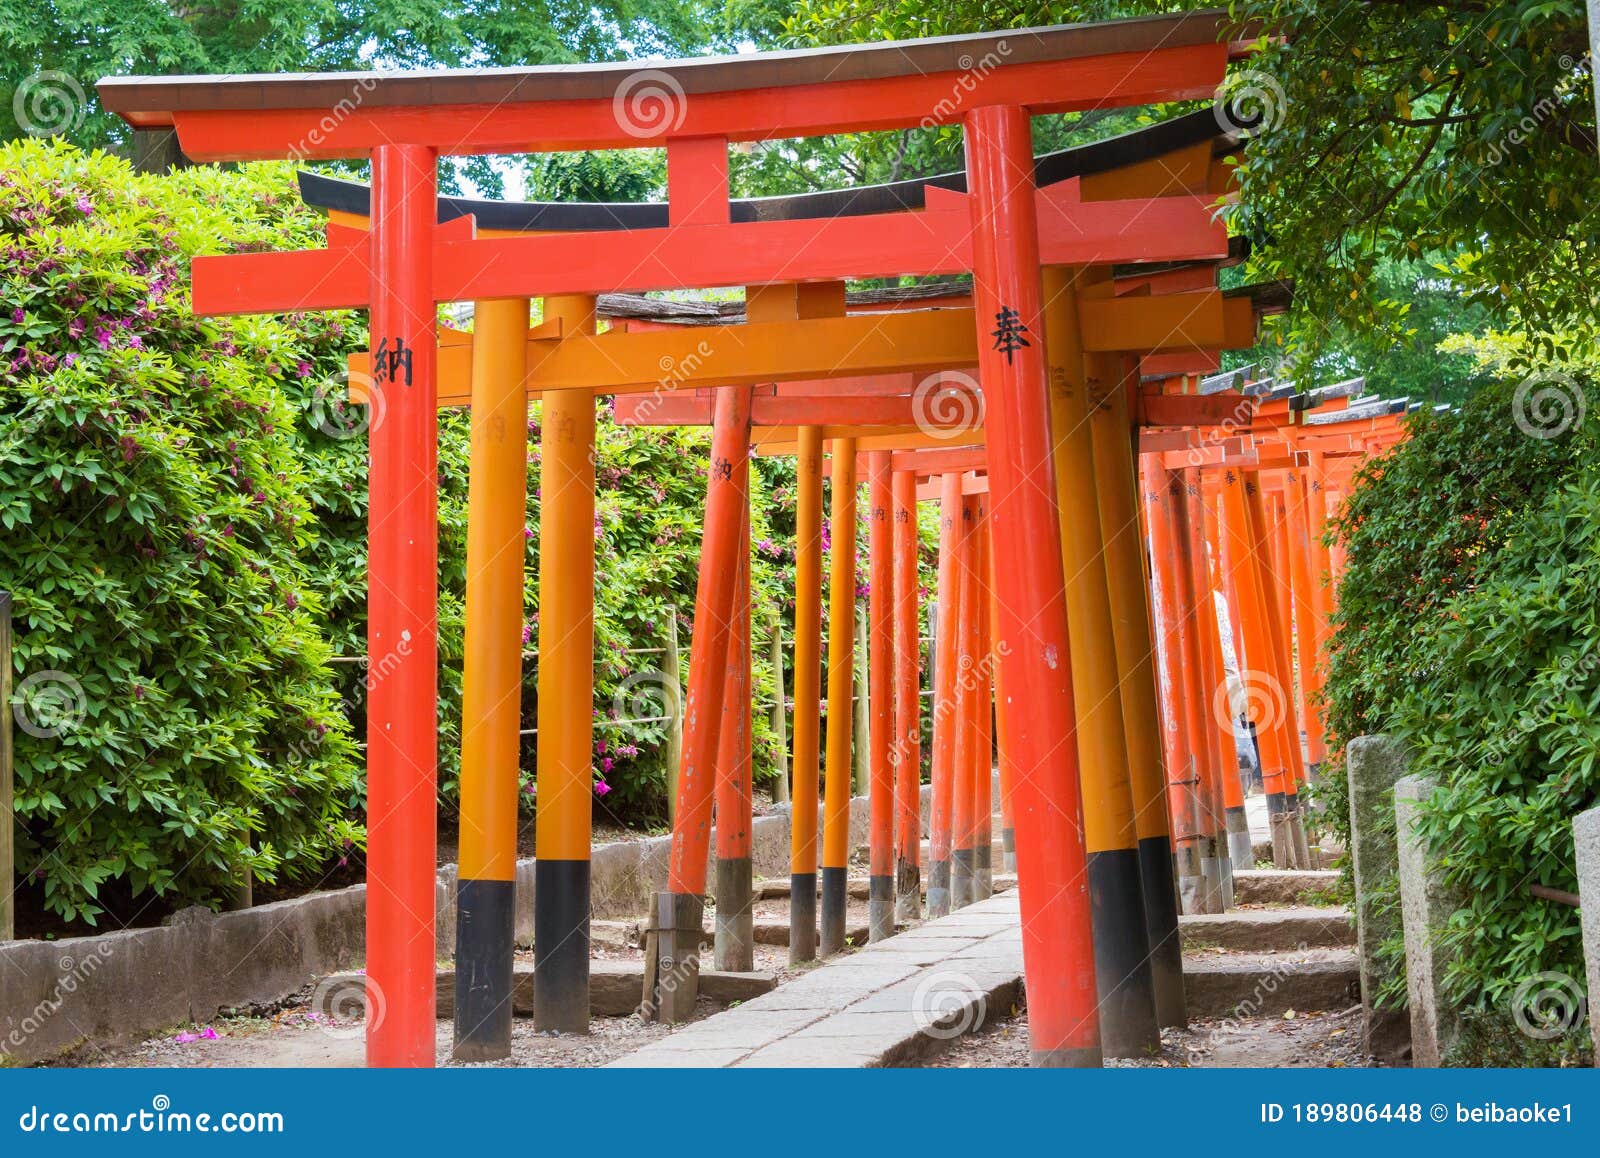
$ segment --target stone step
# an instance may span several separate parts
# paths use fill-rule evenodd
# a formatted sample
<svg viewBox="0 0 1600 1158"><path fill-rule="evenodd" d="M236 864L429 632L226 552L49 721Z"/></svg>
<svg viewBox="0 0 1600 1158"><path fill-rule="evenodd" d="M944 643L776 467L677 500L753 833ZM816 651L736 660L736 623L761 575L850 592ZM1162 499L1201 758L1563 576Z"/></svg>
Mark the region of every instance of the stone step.
<svg viewBox="0 0 1600 1158"><path fill-rule="evenodd" d="M1329 892L1336 884L1341 874L1333 870L1236 869L1233 875L1235 903L1240 904L1306 904L1310 895Z"/></svg>
<svg viewBox="0 0 1600 1158"><path fill-rule="evenodd" d="M644 963L595 959L590 962L590 1013L596 1017L626 1017L636 1012L643 1000ZM769 972L736 973L702 968L699 973L699 995L721 1005L747 1001L777 988L777 977ZM331 975L317 985L313 1000L315 1013L343 1018L358 1017L364 1015L366 974L350 972ZM534 1009L534 965L519 961L513 966L513 1011L515 1016L532 1016ZM436 972L436 1015L443 1020L454 1016L455 970L444 966Z"/></svg>
<svg viewBox="0 0 1600 1158"><path fill-rule="evenodd" d="M1359 1001L1359 975L1355 951L1347 948L1321 948L1292 953L1186 953L1184 959L1185 994L1189 1017L1237 1019L1281 1015L1287 1011L1341 1011Z"/></svg>
<svg viewBox="0 0 1600 1158"><path fill-rule="evenodd" d="M1255 909L1237 909L1219 914L1185 915L1179 919L1185 949L1219 948L1236 951L1266 952L1291 951L1303 948L1350 946L1355 944L1354 922L1348 910L1341 907L1320 908L1300 906L1291 908Z"/></svg>
<svg viewBox="0 0 1600 1158"><path fill-rule="evenodd" d="M790 923L785 919L759 919L754 922L754 939L757 944L776 946L788 946L790 942ZM865 923L857 926L847 926L845 933L848 943L857 947L866 944L869 936L869 928Z"/></svg>
<svg viewBox="0 0 1600 1158"><path fill-rule="evenodd" d="M791 893L791 881L787 879L770 879L756 882L753 887L754 900L759 900L789 899ZM849 897L854 900L867 900L869 896L869 882L865 877L850 879L847 883Z"/></svg>

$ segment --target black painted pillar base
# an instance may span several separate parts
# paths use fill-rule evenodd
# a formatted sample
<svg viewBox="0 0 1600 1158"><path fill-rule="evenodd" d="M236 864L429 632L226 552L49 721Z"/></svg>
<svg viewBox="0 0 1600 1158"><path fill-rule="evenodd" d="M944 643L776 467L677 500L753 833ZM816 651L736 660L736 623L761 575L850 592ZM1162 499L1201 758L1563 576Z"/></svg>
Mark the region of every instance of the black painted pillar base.
<svg viewBox="0 0 1600 1158"><path fill-rule="evenodd" d="M1016 870L1015 834L1013 828L1004 828L1002 832L1002 867L1004 872L1014 874Z"/></svg>
<svg viewBox="0 0 1600 1158"><path fill-rule="evenodd" d="M1177 898L1174 878L1170 836L1141 839L1138 848L1146 937L1149 945L1152 982L1157 1023L1161 1027L1185 1027L1187 1022Z"/></svg>
<svg viewBox="0 0 1600 1158"><path fill-rule="evenodd" d="M1246 810L1243 806L1225 809L1225 823L1227 832L1229 855L1235 869L1252 868L1254 864L1253 842L1249 828Z"/></svg>
<svg viewBox="0 0 1600 1158"><path fill-rule="evenodd" d="M890 876L871 876L869 880L869 941L879 941L893 935L895 930L895 879Z"/></svg>
<svg viewBox="0 0 1600 1158"><path fill-rule="evenodd" d="M664 892L656 894L651 928L647 935L647 950L644 1013L648 1019L670 1024L686 1021L693 1015L698 995L698 980L703 929L703 900L700 896Z"/></svg>
<svg viewBox="0 0 1600 1158"><path fill-rule="evenodd" d="M716 865L716 898L714 944L715 967L719 970L734 972L749 972L754 970L753 890L752 865L749 857L739 858L719 858Z"/></svg>
<svg viewBox="0 0 1600 1158"><path fill-rule="evenodd" d="M947 860L933 861L930 867L930 877L927 898L927 915L930 920L948 915L951 910L951 862Z"/></svg>
<svg viewBox="0 0 1600 1158"><path fill-rule="evenodd" d="M975 860L973 901L988 900L993 894L992 843L984 843L974 849Z"/></svg>
<svg viewBox="0 0 1600 1158"><path fill-rule="evenodd" d="M823 867L820 872L821 896L821 927L819 951L820 956L825 957L838 953L845 947L847 894L848 886L846 868Z"/></svg>
<svg viewBox="0 0 1600 1158"><path fill-rule="evenodd" d="M538 1030L586 1034L589 1030L589 966L590 862L586 860L538 860L535 865L534 953L535 957L534 1022Z"/></svg>
<svg viewBox="0 0 1600 1158"><path fill-rule="evenodd" d="M896 886L896 905L895 918L898 923L911 923L921 919L922 914L920 864L901 859L897 863Z"/></svg>
<svg viewBox="0 0 1600 1158"><path fill-rule="evenodd" d="M1139 857L1135 848L1090 852L1086 860L1091 906L1102 1047L1105 1056L1124 1058L1146 1057L1159 1052L1160 1045L1141 882Z"/></svg>
<svg viewBox="0 0 1600 1158"><path fill-rule="evenodd" d="M1274 868L1283 869L1294 867L1294 841L1287 811L1285 793L1266 793L1266 799Z"/></svg>
<svg viewBox="0 0 1600 1158"><path fill-rule="evenodd" d="M457 882L456 972L453 1058L465 1062L482 1062L508 1059L511 1055L515 901L515 881L463 880Z"/></svg>
<svg viewBox="0 0 1600 1158"><path fill-rule="evenodd" d="M971 848L954 848L952 852L950 867L950 906L953 911L971 904L973 900L975 857L975 850Z"/></svg>
<svg viewBox="0 0 1600 1158"><path fill-rule="evenodd" d="M817 955L817 877L815 873L791 874L790 903L790 943L789 962L795 964L815 960Z"/></svg>

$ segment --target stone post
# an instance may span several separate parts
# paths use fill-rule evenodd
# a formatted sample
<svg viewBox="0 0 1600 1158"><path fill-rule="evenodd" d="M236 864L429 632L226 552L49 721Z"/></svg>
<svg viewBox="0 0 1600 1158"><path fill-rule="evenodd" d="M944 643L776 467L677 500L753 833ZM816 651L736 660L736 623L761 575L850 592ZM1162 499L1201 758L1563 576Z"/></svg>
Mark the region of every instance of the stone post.
<svg viewBox="0 0 1600 1158"><path fill-rule="evenodd" d="M1600 1013L1600 808L1594 808L1578 815L1573 822L1584 950L1587 969L1587 986L1590 1034L1595 1047L1596 1065L1600 1067L1600 1028L1596 1028L1596 1020Z"/></svg>
<svg viewBox="0 0 1600 1158"><path fill-rule="evenodd" d="M1350 855L1353 867L1358 958L1365 1047L1374 1055L1392 1060L1402 1057L1410 1043L1410 1029L1404 1009L1377 1009L1374 997L1383 980L1377 956L1382 943L1400 930L1395 913L1381 914L1373 902L1373 890L1397 871L1396 848L1392 827L1394 783L1406 773L1407 757L1400 743L1387 735L1370 735L1353 738L1346 747L1351 837Z"/></svg>
<svg viewBox="0 0 1600 1158"><path fill-rule="evenodd" d="M1420 802L1430 797L1437 786L1432 779L1419 776L1406 776L1397 781L1394 788L1398 863L1412 1041L1412 1067L1438 1067L1458 1032L1455 1011L1441 996L1442 975L1448 959L1438 940L1455 906L1440 881L1438 867L1415 829L1414 818Z"/></svg>

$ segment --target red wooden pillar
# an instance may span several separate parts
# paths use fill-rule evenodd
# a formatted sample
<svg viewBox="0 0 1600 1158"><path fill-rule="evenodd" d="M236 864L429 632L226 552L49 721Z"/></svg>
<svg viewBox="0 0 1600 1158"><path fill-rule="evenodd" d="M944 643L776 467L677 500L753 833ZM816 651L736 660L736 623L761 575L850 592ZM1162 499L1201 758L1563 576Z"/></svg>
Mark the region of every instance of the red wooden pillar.
<svg viewBox="0 0 1600 1158"><path fill-rule="evenodd" d="M894 933L895 845L895 769L891 760L894 726L894 674L891 657L894 650L893 600L894 596L891 507L893 503L889 451L874 451L868 455L869 508L869 654L868 659L869 763L869 939L880 940Z"/></svg>
<svg viewBox="0 0 1600 1158"><path fill-rule="evenodd" d="M790 945L790 962L798 963L815 959L817 942L817 892L821 698L822 492L823 439L820 427L803 426L798 429L794 673L794 719L792 743Z"/></svg>
<svg viewBox="0 0 1600 1158"><path fill-rule="evenodd" d="M1202 875L1206 884L1205 911L1222 912L1231 905L1232 881L1228 866L1223 809L1223 776L1221 730L1230 723L1226 709L1219 715L1213 708L1219 697L1226 703L1227 689L1222 667L1204 532L1204 502L1199 469L1190 467L1183 470L1184 506L1183 530L1186 536L1193 598L1192 613L1195 666L1202 698L1196 704L1203 745L1196 796L1199 812Z"/></svg>
<svg viewBox="0 0 1600 1158"><path fill-rule="evenodd" d="M1042 347L1041 290L1030 121L1025 109L985 105L965 116L967 177L973 229L974 304L979 330L979 367L986 397L986 430L992 498L992 540L1005 697L1003 733L1015 756L1012 794L1033 1063L1042 1066L1099 1066L1101 1059L1090 909L1087 891L1059 525L1055 500L1046 373Z"/></svg>
<svg viewBox="0 0 1600 1158"><path fill-rule="evenodd" d="M920 790L921 732L918 542L916 478L912 471L895 472L892 482L893 515L894 653L894 696L897 866L896 871L897 919L909 922L921 918L920 875L921 806Z"/></svg>
<svg viewBox="0 0 1600 1158"><path fill-rule="evenodd" d="M751 618L748 477L746 473L744 492L730 638L724 668L726 684L721 714L715 783L716 903L714 937L714 961L718 970L742 972L754 970L752 844L753 810L751 749Z"/></svg>
<svg viewBox="0 0 1600 1158"><path fill-rule="evenodd" d="M964 528L961 516L961 474L953 472L941 476L940 497L940 535L935 615L933 679L934 691L931 775L932 787L929 845L928 917L938 918L950 912L952 817L959 733L957 728L961 553Z"/></svg>
<svg viewBox="0 0 1600 1158"><path fill-rule="evenodd" d="M959 555L959 602L956 669L956 745L952 816L952 838L950 882L951 909L958 909L972 903L975 867L975 781L977 761L977 698L978 600L977 565L978 531L976 498L968 496L961 500L962 543Z"/></svg>
<svg viewBox="0 0 1600 1158"><path fill-rule="evenodd" d="M437 487L436 309L432 289L432 238L436 214L436 157L431 147L385 144L373 149L371 338L375 422L370 429L368 671L385 673L369 680L368 729L367 1062L374 1067L429 1067L435 1063L435 927L437 724Z"/></svg>
<svg viewBox="0 0 1600 1158"><path fill-rule="evenodd" d="M977 513L977 542L975 551L974 586L976 593L973 673L976 679L976 756L973 785L974 849L973 901L987 900L993 893L992 841L994 721L993 706L993 660L990 643L992 627L991 552L987 499L979 498Z"/></svg>
<svg viewBox="0 0 1600 1158"><path fill-rule="evenodd" d="M661 1021L684 1021L694 1010L712 820L714 780L729 651L749 461L751 388L734 386L717 392L704 528L699 566L677 806L666 891L655 896L655 955L646 967L654 982L647 997Z"/></svg>

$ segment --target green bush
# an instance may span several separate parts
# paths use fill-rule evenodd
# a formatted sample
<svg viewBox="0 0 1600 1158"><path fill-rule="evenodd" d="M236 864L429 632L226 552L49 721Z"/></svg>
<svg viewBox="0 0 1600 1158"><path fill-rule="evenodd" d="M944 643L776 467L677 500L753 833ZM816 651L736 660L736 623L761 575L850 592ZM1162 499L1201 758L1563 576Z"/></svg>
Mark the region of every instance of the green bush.
<svg viewBox="0 0 1600 1158"><path fill-rule="evenodd" d="M93 923L103 887L114 881L124 897L151 892L176 900L211 900L247 867L263 880L308 876L361 839L362 784L349 727L327 671L322 599L303 560L318 539L289 395L311 367L324 323L196 319L187 305L187 261L199 252L282 244L288 233L272 195L284 176L195 173L176 183L137 177L115 158L34 142L0 146L0 457L0 584L15 594L18 860L51 912Z"/></svg>
<svg viewBox="0 0 1600 1158"><path fill-rule="evenodd" d="M1443 979L1454 1002L1465 1008L1505 1012L1519 983L1543 971L1583 974L1575 911L1529 896L1531 882L1575 889L1571 819L1600 795L1595 756L1600 741L1600 476L1596 461L1595 391L1585 375L1548 373L1484 389L1455 414L1418 416L1409 441L1364 468L1336 523L1347 548L1326 693L1333 736L1339 745L1362 733L1389 732L1404 740L1412 754L1412 772L1435 777L1441 789L1419 809L1419 825L1460 904L1445 935L1452 962ZM1386 997L1403 999L1402 946L1389 945ZM1348 831L1340 774L1325 781L1333 825ZM1373 884L1379 905L1394 903L1393 879Z"/></svg>

